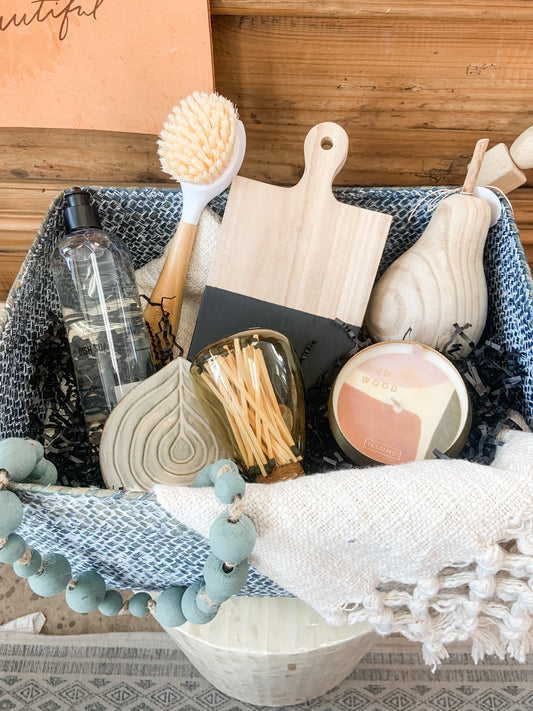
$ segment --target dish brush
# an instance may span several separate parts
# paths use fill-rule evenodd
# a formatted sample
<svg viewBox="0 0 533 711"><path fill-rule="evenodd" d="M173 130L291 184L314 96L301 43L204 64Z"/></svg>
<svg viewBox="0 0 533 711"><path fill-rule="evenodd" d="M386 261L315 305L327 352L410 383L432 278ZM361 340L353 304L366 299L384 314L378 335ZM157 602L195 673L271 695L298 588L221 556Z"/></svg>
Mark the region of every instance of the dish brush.
<svg viewBox="0 0 533 711"><path fill-rule="evenodd" d="M158 142L158 152L163 170L181 184L183 203L182 215L165 262L144 313L154 343L161 331L162 307L167 314L171 340L177 334L187 273L200 215L208 203L227 188L242 165L246 144L246 137L244 127L233 104L227 99L215 93L195 92L185 98L172 110L164 124ZM157 364L161 364L161 353L154 347L154 357Z"/></svg>

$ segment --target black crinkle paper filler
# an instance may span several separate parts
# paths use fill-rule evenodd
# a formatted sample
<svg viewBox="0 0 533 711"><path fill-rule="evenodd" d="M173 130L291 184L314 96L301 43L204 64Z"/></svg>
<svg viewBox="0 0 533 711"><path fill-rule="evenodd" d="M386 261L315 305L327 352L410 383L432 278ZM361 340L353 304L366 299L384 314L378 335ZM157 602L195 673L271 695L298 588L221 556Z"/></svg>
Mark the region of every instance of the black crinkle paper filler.
<svg viewBox="0 0 533 711"><path fill-rule="evenodd" d="M30 382L35 393L34 399L29 411L29 427L28 436L43 443L46 457L58 468L58 484L75 487L91 486L102 487L103 481L100 471L97 448L89 443L66 333L63 321L51 311L48 315L49 324L46 330L38 341L31 357L34 372Z"/></svg>

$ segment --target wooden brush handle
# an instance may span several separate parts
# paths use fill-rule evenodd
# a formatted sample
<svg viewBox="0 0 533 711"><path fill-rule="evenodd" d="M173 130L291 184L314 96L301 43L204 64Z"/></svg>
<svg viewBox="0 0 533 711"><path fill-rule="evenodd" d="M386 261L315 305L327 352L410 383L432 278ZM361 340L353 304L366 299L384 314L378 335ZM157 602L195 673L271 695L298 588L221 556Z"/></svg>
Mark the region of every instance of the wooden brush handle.
<svg viewBox="0 0 533 711"><path fill-rule="evenodd" d="M162 270L152 293L150 300L153 304L148 304L144 311L144 317L148 324L153 335L161 331L159 323L162 317L161 309L159 305L164 298L163 307L168 313L173 336L177 334L181 311L185 283L196 233L197 226L181 221L178 227ZM156 362L160 362L158 356L154 353Z"/></svg>

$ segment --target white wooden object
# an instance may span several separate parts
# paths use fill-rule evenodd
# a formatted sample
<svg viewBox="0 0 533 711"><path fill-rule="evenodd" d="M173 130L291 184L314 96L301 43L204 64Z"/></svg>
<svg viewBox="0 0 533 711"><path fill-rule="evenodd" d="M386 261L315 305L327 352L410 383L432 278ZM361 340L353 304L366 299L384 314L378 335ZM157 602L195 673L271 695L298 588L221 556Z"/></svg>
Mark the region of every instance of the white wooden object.
<svg viewBox="0 0 533 711"><path fill-rule="evenodd" d="M503 143L499 143L487 151L484 157L476 183L479 186L491 186L496 187L506 194L517 188L525 183L527 178L523 172L515 163L512 158L508 147ZM532 146L532 160L533 158L533 144Z"/></svg>
<svg viewBox="0 0 533 711"><path fill-rule="evenodd" d="M177 358L131 390L114 408L105 425L100 445L100 462L103 479L109 488L131 491L150 491L155 484L169 484L190 485L201 468L227 455L215 438L197 402L190 376L190 363L182 358Z"/></svg>
<svg viewBox="0 0 533 711"><path fill-rule="evenodd" d="M315 125L309 132L304 143L305 171L298 185L286 189L237 176L233 182L218 244L208 281L210 286L332 319L339 318L350 324L361 325L372 286L392 219L390 215L341 203L332 193L332 183L346 161L348 150L348 136L341 126L329 122Z"/></svg>
<svg viewBox="0 0 533 711"><path fill-rule="evenodd" d="M530 126L517 137L511 146L510 151L511 157L519 168L526 169L533 168L533 126Z"/></svg>
<svg viewBox="0 0 533 711"><path fill-rule="evenodd" d="M478 341L485 325L487 310L487 289L483 265L483 250L491 219L490 205L484 200L471 195L487 143L479 141L462 192L448 196L439 203L426 229L418 241L388 268L373 290L366 317L366 325L371 335L378 340L410 339L442 350L453 334L455 322L461 326L472 325L464 331L474 343ZM466 342L462 342L463 348L457 355L467 355L470 350Z"/></svg>

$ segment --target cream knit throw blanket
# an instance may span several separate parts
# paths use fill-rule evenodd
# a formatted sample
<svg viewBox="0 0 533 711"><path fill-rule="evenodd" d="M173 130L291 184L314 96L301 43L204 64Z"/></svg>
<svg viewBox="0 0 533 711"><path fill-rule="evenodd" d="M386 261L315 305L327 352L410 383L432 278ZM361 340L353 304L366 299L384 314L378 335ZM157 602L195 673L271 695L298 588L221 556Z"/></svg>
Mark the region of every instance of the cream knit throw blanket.
<svg viewBox="0 0 533 711"><path fill-rule="evenodd" d="M431 460L402 465L335 471L270 485L247 484L244 510L253 520L259 537L249 563L289 592L309 603L331 624L370 622L381 636L399 632L409 639L422 642L425 662L434 666L448 655L444 646L452 642L470 640L475 661L487 654L509 655L522 662L532 643L533 585L533 434L515 431L507 433L491 467L460 460ZM207 537L212 521L226 508L218 502L211 487L205 489L157 486L155 490L159 503L177 519Z"/></svg>

